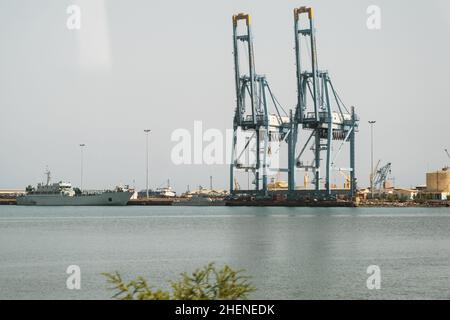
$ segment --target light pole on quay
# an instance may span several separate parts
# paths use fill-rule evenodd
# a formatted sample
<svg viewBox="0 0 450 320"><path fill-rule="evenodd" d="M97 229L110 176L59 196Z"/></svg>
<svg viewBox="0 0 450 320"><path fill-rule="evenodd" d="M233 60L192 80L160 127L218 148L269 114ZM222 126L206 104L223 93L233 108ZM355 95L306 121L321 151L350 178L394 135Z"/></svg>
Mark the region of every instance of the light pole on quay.
<svg viewBox="0 0 450 320"><path fill-rule="evenodd" d="M79 144L81 153L81 166L80 171L81 169L80 176L81 176L80 183L80 191L84 190L83 189L83 161L84 163L83 158L83 151L86 146L85 144Z"/></svg>
<svg viewBox="0 0 450 320"><path fill-rule="evenodd" d="M146 134L146 197L149 198L149 133L152 131L149 129L145 129L144 131Z"/></svg>
<svg viewBox="0 0 450 320"><path fill-rule="evenodd" d="M374 124L377 122L372 120L373 121L368 121L371 127L371 170L370 177L371 193L371 197L373 200L374 196L374 141L373 136L374 130Z"/></svg>

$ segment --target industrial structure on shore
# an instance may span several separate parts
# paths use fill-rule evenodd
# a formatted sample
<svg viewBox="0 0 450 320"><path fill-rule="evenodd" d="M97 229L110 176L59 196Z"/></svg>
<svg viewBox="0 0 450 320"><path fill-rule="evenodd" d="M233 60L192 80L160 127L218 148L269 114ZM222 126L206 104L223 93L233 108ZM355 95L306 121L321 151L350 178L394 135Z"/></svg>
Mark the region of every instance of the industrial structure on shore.
<svg viewBox="0 0 450 320"><path fill-rule="evenodd" d="M319 69L313 8L301 7L294 9L294 31L297 100L295 107L286 111L275 96L265 75L256 72L251 19L250 15L241 13L232 16L234 59L236 107L234 112L232 150L230 170L229 191L214 189L210 175L210 189L199 186L198 190L188 191L178 197L167 179L167 186L150 190L148 184L148 134L151 130L145 130L147 137L147 178L146 189L138 193L127 187L112 193L104 192L104 200L111 204L118 193L131 193L120 202L134 205L170 205L293 206L353 206L361 200L366 203L388 200L413 204L427 202L441 202L450 205L450 170L448 165L441 170L426 173L426 185L408 189L395 187L389 178L392 166L390 162L380 167L380 162L373 168L373 148L370 178L370 188L358 189L355 164L355 139L359 120L354 107L347 108L335 88L328 71ZM47 184L40 184L35 190L31 187L26 190L0 190L0 204L19 204L27 199L66 195L68 199L84 200L88 198L73 191L71 185L60 183L49 186L49 171ZM246 173L247 183L239 183L238 173ZM282 165L279 158L286 148L287 163ZM335 183L336 177L344 181L341 188ZM297 182L299 173L303 179L301 187ZM34 199L27 204L37 204ZM444 150L450 160L450 153ZM89 200L95 200L91 193ZM283 174L287 181L281 179ZM240 186L248 185L246 189ZM84 206L85 201L79 201Z"/></svg>
<svg viewBox="0 0 450 320"><path fill-rule="evenodd" d="M356 191L355 160L355 135L358 125L358 118L353 107L347 109L333 85L328 71L320 70L318 66L313 8L302 7L294 9L297 103L295 110L285 111L274 95L265 76L256 73L253 44L251 20L250 15L241 13L233 16L233 37L236 95L236 107L233 122L233 137L232 160L230 168L230 191L237 199L252 196L255 200L268 201L276 196L287 201L335 201L341 198L352 201ZM287 174L287 189L274 191L268 184L269 171ZM253 175L253 188L242 190L236 176L236 171L244 171ZM298 188L296 184L296 172L312 173L313 188ZM287 143L287 168L274 167L273 161L284 143ZM338 189L331 184L333 172L337 172L345 177L346 188ZM244 47L247 56L246 67L247 73L241 73L240 45ZM338 167L338 160L346 144L350 145L346 164ZM241 161L245 152L252 154L254 161ZM308 149L313 153L312 159L305 156ZM245 143L238 143L245 137Z"/></svg>
<svg viewBox="0 0 450 320"><path fill-rule="evenodd" d="M426 174L426 188L418 193L422 199L429 200L427 199L434 200L450 200L450 168L446 167L440 170L434 172L430 172Z"/></svg>

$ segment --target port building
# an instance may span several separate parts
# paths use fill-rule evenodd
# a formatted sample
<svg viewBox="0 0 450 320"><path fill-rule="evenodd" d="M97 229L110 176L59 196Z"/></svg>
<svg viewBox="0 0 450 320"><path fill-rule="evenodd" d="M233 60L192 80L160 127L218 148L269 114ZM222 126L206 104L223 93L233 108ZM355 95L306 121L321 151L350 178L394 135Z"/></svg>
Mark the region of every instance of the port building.
<svg viewBox="0 0 450 320"><path fill-rule="evenodd" d="M434 200L450 200L450 168L446 167L442 169L434 172L430 172L426 174L426 188L419 193L420 198Z"/></svg>

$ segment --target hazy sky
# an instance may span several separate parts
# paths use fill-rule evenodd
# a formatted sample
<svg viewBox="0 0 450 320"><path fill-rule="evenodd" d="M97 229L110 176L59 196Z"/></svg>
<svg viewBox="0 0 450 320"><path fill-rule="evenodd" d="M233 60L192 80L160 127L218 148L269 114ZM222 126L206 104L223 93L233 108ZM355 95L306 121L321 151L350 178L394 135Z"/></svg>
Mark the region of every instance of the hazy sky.
<svg viewBox="0 0 450 320"><path fill-rule="evenodd" d="M450 3L444 0L422 3L415 1L323 1L254 1L206 0L200 1L91 0L87 1L43 0L0 0L0 188L19 188L42 181L45 165L49 166L55 180L67 180L78 186L80 180L80 143L86 143L84 185L88 188L104 188L135 181L137 188L145 187L145 128L151 128L150 183L153 188L162 185L168 177L177 191L184 191L187 186L208 185L212 173L215 187L228 188L228 166L173 165L169 156L173 145L169 137L177 127L192 130L195 120L203 120L204 128L231 129L235 105L233 69L231 15L245 11L253 16L257 72L266 74L280 102L291 109L296 102L292 8L304 5L315 6L319 61L321 67L329 70L336 86L347 105L355 105L361 121L357 142L357 174L361 185L367 184L370 164L370 133L367 120L376 119L376 159L392 162L397 185L410 186L424 183L426 169L435 170L450 162L442 149L450 147L450 40ZM368 30L366 8L373 3L381 7L383 27L378 31ZM66 25L69 14L65 11L73 3L81 7L81 30L69 30Z"/></svg>

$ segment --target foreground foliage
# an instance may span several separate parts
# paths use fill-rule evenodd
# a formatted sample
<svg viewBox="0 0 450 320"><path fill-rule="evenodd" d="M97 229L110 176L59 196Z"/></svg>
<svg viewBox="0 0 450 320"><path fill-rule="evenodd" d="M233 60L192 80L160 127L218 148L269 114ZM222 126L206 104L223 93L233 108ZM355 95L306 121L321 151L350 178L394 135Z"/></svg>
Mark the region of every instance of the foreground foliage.
<svg viewBox="0 0 450 320"><path fill-rule="evenodd" d="M234 271L228 265L219 270L215 267L214 263L210 263L202 268L197 270L190 275L186 273L181 273L181 279L177 282L170 281L171 291L165 291L160 289L154 290L142 276L128 282L124 281L118 272L112 273L103 273L109 283L114 286L109 289L117 291L112 298L123 300L230 300L247 299L249 293L256 290L249 282L249 277L241 275L243 270Z"/></svg>

